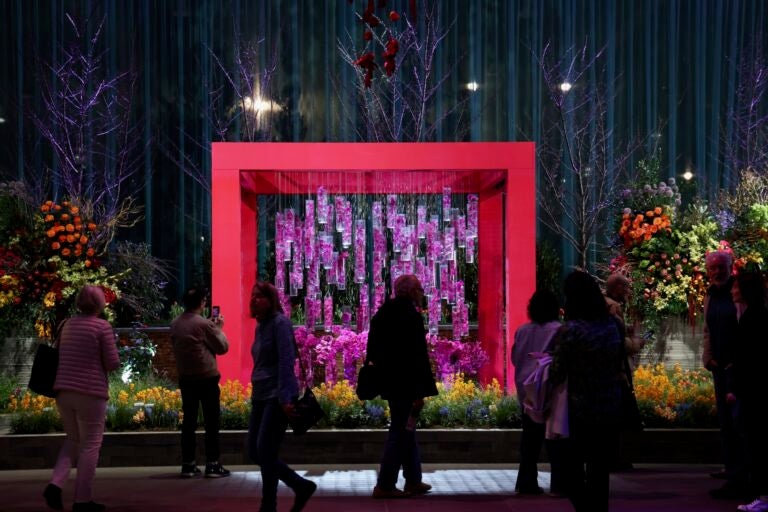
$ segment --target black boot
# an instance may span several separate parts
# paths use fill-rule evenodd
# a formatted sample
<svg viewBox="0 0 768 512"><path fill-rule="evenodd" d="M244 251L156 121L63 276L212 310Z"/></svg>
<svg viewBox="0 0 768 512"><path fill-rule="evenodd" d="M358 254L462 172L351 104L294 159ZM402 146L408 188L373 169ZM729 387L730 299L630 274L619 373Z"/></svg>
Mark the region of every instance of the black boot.
<svg viewBox="0 0 768 512"><path fill-rule="evenodd" d="M43 492L43 496L45 499L48 507L55 510L63 510L62 493L62 489L54 484L49 483Z"/></svg>

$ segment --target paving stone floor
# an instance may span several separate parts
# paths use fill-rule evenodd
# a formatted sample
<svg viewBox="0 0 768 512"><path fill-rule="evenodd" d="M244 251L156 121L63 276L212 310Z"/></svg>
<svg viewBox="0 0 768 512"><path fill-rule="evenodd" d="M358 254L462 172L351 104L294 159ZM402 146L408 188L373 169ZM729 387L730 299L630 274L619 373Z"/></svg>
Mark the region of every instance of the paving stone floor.
<svg viewBox="0 0 768 512"><path fill-rule="evenodd" d="M433 492L426 496L405 500L374 500L369 497L376 480L376 467L372 465L305 465L294 468L319 484L318 492L305 508L305 512L408 512L412 511L469 512L513 511L564 512L572 510L567 500L546 496L516 496L513 491L517 470L509 465L428 465L424 465L424 481L433 484ZM174 512L214 512L257 511L259 505L260 475L256 466L233 466L233 476L223 479L179 479L177 467L101 468L97 470L94 499L107 504L110 512L144 512L151 511ZM611 512L704 512L735 511L739 501L714 501L707 494L707 490L719 486L720 482L710 478L707 474L718 468L708 465L636 465L636 469L611 475ZM46 510L41 494L50 476L50 470L0 471L0 512L26 512ZM280 484L279 511L288 511L293 500L291 491ZM74 474L64 489L65 510L71 510ZM538 482L546 489L550 483L546 465L542 467Z"/></svg>

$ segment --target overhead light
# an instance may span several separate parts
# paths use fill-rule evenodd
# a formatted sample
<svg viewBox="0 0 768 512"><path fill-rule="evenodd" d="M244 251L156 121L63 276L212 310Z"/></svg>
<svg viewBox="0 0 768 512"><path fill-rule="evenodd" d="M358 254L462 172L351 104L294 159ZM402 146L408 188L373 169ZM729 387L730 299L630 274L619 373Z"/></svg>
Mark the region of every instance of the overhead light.
<svg viewBox="0 0 768 512"><path fill-rule="evenodd" d="M689 171L691 170L686 170L682 175L683 179L687 180L685 181L690 181L694 176L693 172Z"/></svg>
<svg viewBox="0 0 768 512"><path fill-rule="evenodd" d="M278 112L282 110L282 108L277 102L257 96L252 97L245 97L243 100L243 107L247 110L251 111L257 114L269 112Z"/></svg>
<svg viewBox="0 0 768 512"><path fill-rule="evenodd" d="M0 124L2 124L6 122L6 119L4 117L0 117Z"/></svg>
<svg viewBox="0 0 768 512"><path fill-rule="evenodd" d="M560 84L559 87L562 92L567 92L571 90L572 88L572 84L566 81Z"/></svg>
<svg viewBox="0 0 768 512"><path fill-rule="evenodd" d="M479 85L478 83L473 81L474 82L470 82L465 85L466 89L473 92L478 90L479 89Z"/></svg>

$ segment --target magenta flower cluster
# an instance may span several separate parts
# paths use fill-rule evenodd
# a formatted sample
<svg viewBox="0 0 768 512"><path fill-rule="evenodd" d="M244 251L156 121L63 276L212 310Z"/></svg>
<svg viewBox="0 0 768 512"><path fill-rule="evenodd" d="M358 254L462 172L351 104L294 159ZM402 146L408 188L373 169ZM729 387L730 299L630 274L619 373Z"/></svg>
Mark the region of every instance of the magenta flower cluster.
<svg viewBox="0 0 768 512"><path fill-rule="evenodd" d="M352 386L356 385L358 369L364 362L368 335L368 331L358 332L335 325L330 332L316 333L303 326L295 327L295 336L302 363L306 371L302 385L313 386L320 377L328 384L333 384L342 379L347 380ZM488 362L489 358L479 341L463 341L452 340L433 334L427 334L428 347L436 378L444 380L457 373L462 373L468 377L476 376L480 368ZM297 364L297 376L301 379L302 375ZM316 375L321 368L323 376Z"/></svg>

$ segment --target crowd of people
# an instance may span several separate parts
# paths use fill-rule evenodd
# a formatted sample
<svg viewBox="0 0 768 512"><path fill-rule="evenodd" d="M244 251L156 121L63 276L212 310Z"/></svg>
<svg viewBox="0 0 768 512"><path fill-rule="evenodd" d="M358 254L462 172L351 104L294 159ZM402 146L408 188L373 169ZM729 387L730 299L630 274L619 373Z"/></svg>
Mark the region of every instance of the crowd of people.
<svg viewBox="0 0 768 512"><path fill-rule="evenodd" d="M511 356L522 417L519 468L515 491L522 494L545 494L538 482L537 467L542 446L546 446L551 468L550 495L568 498L576 511L600 512L609 510L609 475L612 470L632 467L622 454L622 431L637 427L631 414L633 393L632 368L644 341L635 318L629 324L626 312L631 282L619 273L607 278L603 292L594 277L580 270L566 276L562 309L554 291L537 290L528 301L529 322L516 329ZM725 479L724 486L711 492L713 498L744 498L739 510L750 512L768 511L768 443L762 431L766 414L764 385L760 370L768 350L764 338L768 329L765 281L760 273L742 272L734 276L730 254L713 251L705 260L711 285L706 295L703 364L712 373L723 444L724 470L711 476ZM424 289L416 276L404 275L395 280L392 298L385 302L371 320L365 361L378 369L381 397L389 402L390 422L372 498L399 499L430 493L431 485L423 481L416 427L425 398L438 394L428 354L423 316ZM93 481L104 430L109 373L120 366L110 323L100 318L105 306L104 294L98 286L84 286L76 299L79 313L60 324L59 346L60 360L55 386L56 400L66 435L49 483L42 494L49 508L63 511L62 488L73 465L77 467L73 512L97 512L107 507L93 500ZM300 390L294 369L298 353L291 322L281 306L277 289L268 282L255 283L248 308L257 325L251 351L253 359L251 409L248 436L248 455L261 468L261 512L276 512L279 481L296 493L291 512L301 511L318 488L315 482L298 474L279 457L281 447ZM182 398L181 477L225 478L231 474L219 461L219 378L216 356L228 353L223 316L203 317L209 292L196 286L186 291L182 299L185 311L170 324ZM202 408L205 431L205 471L195 463L198 410ZM401 469L405 482L403 489L395 487Z"/></svg>

